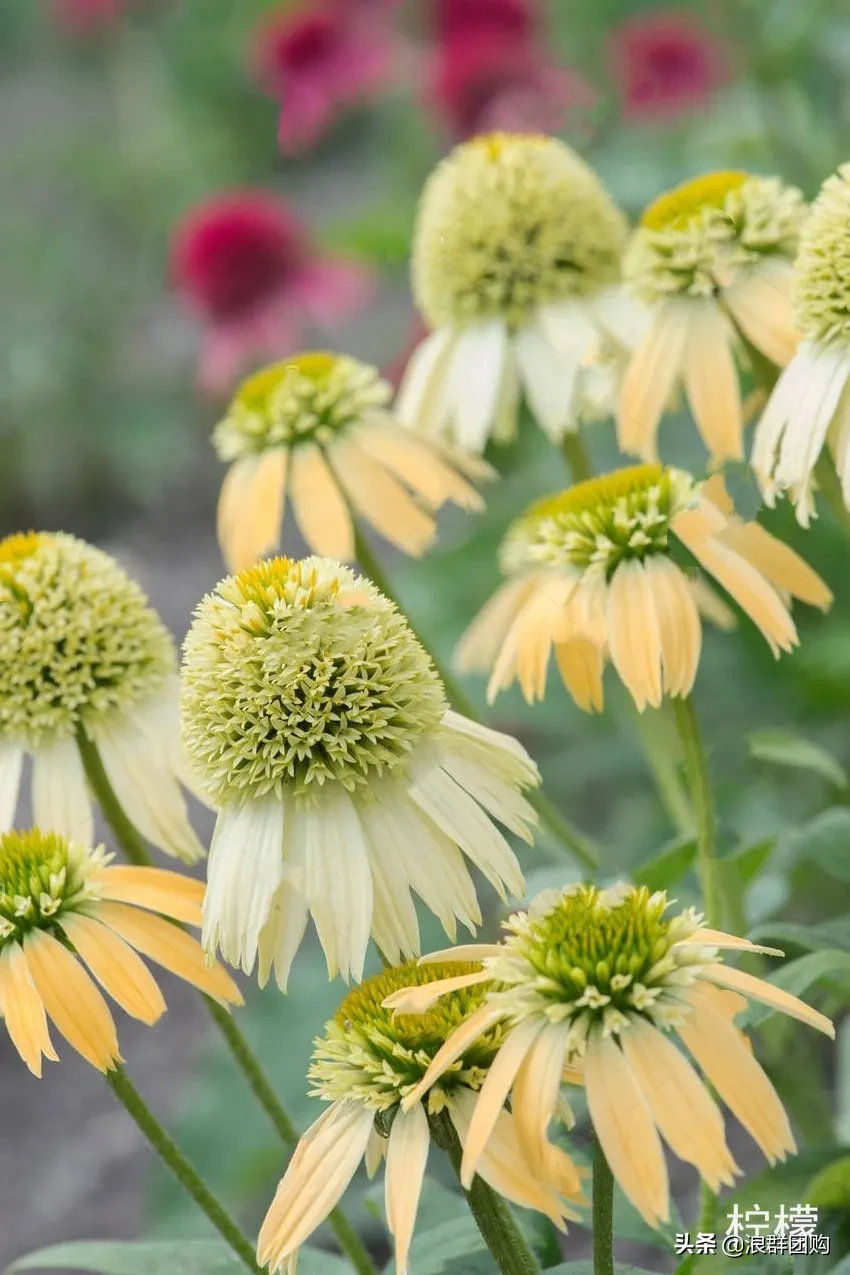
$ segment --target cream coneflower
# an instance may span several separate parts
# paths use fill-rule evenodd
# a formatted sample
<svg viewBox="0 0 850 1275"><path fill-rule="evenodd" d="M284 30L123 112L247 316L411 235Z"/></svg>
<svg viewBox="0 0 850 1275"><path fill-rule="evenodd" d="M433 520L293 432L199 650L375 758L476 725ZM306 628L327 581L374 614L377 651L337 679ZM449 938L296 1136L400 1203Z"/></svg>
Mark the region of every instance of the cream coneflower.
<svg viewBox="0 0 850 1275"><path fill-rule="evenodd" d="M833 456L845 505L850 509L850 164L845 164L823 184L802 234L799 254L795 266L792 296L795 322L803 338L795 357L781 375L756 431L751 463L767 503L773 504L778 491L789 490L799 522L806 527L815 511L812 495L814 467L825 444Z"/></svg>
<svg viewBox="0 0 850 1275"><path fill-rule="evenodd" d="M524 881L514 854L491 816L528 841L536 817L520 790L539 781L535 765L517 742L448 711L442 681L399 610L370 583L332 560L276 558L228 578L200 603L186 641L182 689L183 739L198 781L219 811L211 847L203 933L204 945L250 973L257 959L262 983L273 966L282 989L311 912L332 974L360 979L370 933L389 961L418 953L419 935L411 888L454 936L457 918L471 929L480 919L475 889L463 858L467 856L499 892L521 893Z"/></svg>
<svg viewBox="0 0 850 1275"><path fill-rule="evenodd" d="M480 510L484 503L467 478L490 478L494 473L484 462L458 454L438 441L415 437L396 420L388 404L393 390L375 368L343 355L315 352L294 357L261 370L243 384L215 432L215 443L220 459L233 462L221 490L217 532L228 569L241 570L278 546L287 494L302 534L310 550L345 561L355 558L352 510L402 551L419 557L437 534L432 513L449 500L466 509Z"/></svg>
<svg viewBox="0 0 850 1275"><path fill-rule="evenodd" d="M484 1004L461 1024L402 1103L402 1112L417 1103L479 1036L500 1026L505 1037L480 1091L465 1143L461 1180L468 1184L493 1124L509 1094L518 1143L533 1171L540 1173L548 1158L548 1128L558 1106L562 1077L584 1084L593 1128L621 1189L652 1227L669 1218L668 1180L661 1137L678 1157L694 1165L713 1192L731 1183L738 1169L726 1143L722 1115L706 1084L710 1084L773 1164L795 1150L794 1139L781 1101L733 1018L755 1000L834 1036L830 1021L786 991L723 963L725 950L782 954L705 927L693 908L668 918L666 894L624 884L605 891L587 884L545 893L506 923L508 935L500 945L457 949L457 960L480 960L492 980ZM430 1009L441 992L437 981L426 1002L419 988L389 998L398 1013ZM480 989L480 974L443 982L447 992L468 983ZM705 1076L702 1080L678 1044L688 1051ZM427 958L450 963L451 951Z"/></svg>
<svg viewBox="0 0 850 1275"><path fill-rule="evenodd" d="M456 657L460 668L490 671L488 699L518 680L528 702L543 697L552 647L565 685L582 709L599 712L603 704L603 670L609 658L640 710L660 704L663 695L687 696L695 679L701 647L700 610L724 628L724 614L702 578L691 573L697 566L713 577L759 628L776 656L798 644L797 632L788 609L789 596L826 609L833 598L826 585L797 554L758 525L738 518L719 475L701 485L685 472L651 464L627 468L579 484L535 504L511 526L501 548L501 565L508 579L486 605L461 640Z"/></svg>
<svg viewBox="0 0 850 1275"><path fill-rule="evenodd" d="M459 1051L426 1096L401 1110L400 1104L421 1081L451 1033L483 1004L485 974L479 965L417 965L413 962L386 969L349 993L315 1045L311 1070L312 1094L331 1104L300 1140L262 1226L258 1243L258 1261L274 1270L294 1271L299 1248L339 1201L363 1160L371 1178L386 1158L386 1219L394 1240L397 1275L406 1275L410 1248L431 1139L430 1121L445 1112L464 1146L477 1097L504 1037L500 1028L480 1030L468 1051ZM495 1116L489 1135L477 1157L476 1172L497 1192L520 1206L541 1211L563 1230L564 1219L578 1216L566 1203L584 1203L578 1169L563 1151L551 1147L542 1169L533 1169L520 1149L512 1116L504 1109ZM393 1014L381 1004L401 988L413 987L428 997L432 982L446 979L446 994L434 1007L414 1016ZM460 973L463 986L453 993L449 982Z"/></svg>
<svg viewBox="0 0 850 1275"><path fill-rule="evenodd" d="M625 284L652 312L648 328L633 355L623 381L618 416L618 438L622 450L648 461L656 460L658 425L676 384L682 382L698 428L714 464L742 457L743 422L739 382L734 356L737 331L772 362L784 366L793 356L797 339L790 317L789 293L793 258L806 211L800 191L777 180L732 171L711 173L673 189L648 206L626 252L623 265Z"/></svg>
<svg viewBox="0 0 850 1275"><path fill-rule="evenodd" d="M131 1016L147 1024L154 1024L166 1010L164 997L138 952L219 1001L240 1005L242 996L223 967L209 964L199 943L171 921L200 926L203 884L173 872L146 867L112 866L102 847L93 849L59 835L35 830L0 834L0 1013L13 1044L31 1072L41 1077L43 1057L58 1060L49 1035L48 1018L67 1042L95 1067L105 1072L120 1063L115 1023L96 982Z"/></svg>
<svg viewBox="0 0 850 1275"><path fill-rule="evenodd" d="M108 779L122 807L143 836L164 851L192 862L205 852L191 828L178 779L183 764L179 746L177 659L173 640L142 591L108 555L69 534L27 533L0 540L0 832L14 827L25 754L32 757L32 821L87 845L94 839L92 809L79 744L95 745Z"/></svg>
<svg viewBox="0 0 850 1275"><path fill-rule="evenodd" d="M576 427L586 365L593 363L606 339L619 345L632 335L636 308L618 290L620 260L628 231L625 220L594 173L564 142L546 136L497 133L477 137L455 148L431 175L423 190L413 244L412 281L416 304L432 332L412 355L398 396L399 417L426 435L450 437L462 450L480 454L489 438L507 442L514 434L520 393L553 441Z"/></svg>

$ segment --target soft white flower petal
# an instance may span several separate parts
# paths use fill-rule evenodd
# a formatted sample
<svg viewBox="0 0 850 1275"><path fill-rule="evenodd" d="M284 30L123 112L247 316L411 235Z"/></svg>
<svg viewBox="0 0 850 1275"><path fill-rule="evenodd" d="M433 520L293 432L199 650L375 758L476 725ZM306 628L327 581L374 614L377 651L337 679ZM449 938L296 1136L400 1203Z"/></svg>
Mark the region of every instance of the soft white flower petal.
<svg viewBox="0 0 850 1275"><path fill-rule="evenodd" d="M395 1241L396 1275L407 1275L409 1264L409 1253L424 1177L430 1144L428 1119L423 1105L419 1102L408 1111L398 1111L393 1121L387 1150L385 1188L385 1203L388 1228Z"/></svg>
<svg viewBox="0 0 850 1275"><path fill-rule="evenodd" d="M508 336L504 322L499 319L490 319L473 324L461 332L453 349L449 371L449 409L457 445L477 455L483 451L491 430L498 406L508 345Z"/></svg>
<svg viewBox="0 0 850 1275"><path fill-rule="evenodd" d="M452 328L439 328L426 337L416 348L408 361L399 389L395 405L396 414L403 424L427 434L438 434L442 432L447 410L446 380L449 360L456 336Z"/></svg>
<svg viewBox="0 0 850 1275"><path fill-rule="evenodd" d="M14 826L23 764L24 750L22 746L5 741L0 743L0 832L10 831Z"/></svg>
<svg viewBox="0 0 850 1275"><path fill-rule="evenodd" d="M318 795L315 806L306 809L306 891L308 902L326 958L330 978L338 972L345 978L361 979L372 924L373 906L373 884L367 848L355 807L350 796L340 784L330 781Z"/></svg>
<svg viewBox="0 0 850 1275"><path fill-rule="evenodd" d="M275 895L283 876L284 806L278 798L272 796L222 808L219 813L210 849L207 886L203 906L202 944L207 952L214 953L218 948L229 963L251 973L257 957L260 935L270 916Z"/></svg>
<svg viewBox="0 0 850 1275"><path fill-rule="evenodd" d="M580 364L580 358L557 349L543 335L531 328L523 328L515 338L514 345L521 382L531 410L540 425L553 442L559 442L574 422L574 400Z"/></svg>
<svg viewBox="0 0 850 1275"><path fill-rule="evenodd" d="M33 822L43 830L55 832L87 846L92 846L94 837L94 824L92 807L78 746L74 737L65 737L33 750L32 791Z"/></svg>

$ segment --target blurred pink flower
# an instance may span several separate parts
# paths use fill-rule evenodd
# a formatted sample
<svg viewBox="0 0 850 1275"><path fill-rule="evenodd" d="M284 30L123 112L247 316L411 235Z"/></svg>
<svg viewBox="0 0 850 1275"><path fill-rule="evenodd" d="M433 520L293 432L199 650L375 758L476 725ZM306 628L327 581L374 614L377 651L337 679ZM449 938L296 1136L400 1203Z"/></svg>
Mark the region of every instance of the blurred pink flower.
<svg viewBox="0 0 850 1275"><path fill-rule="evenodd" d="M693 14L671 9L654 11L625 20L614 33L610 42L610 54L613 70L623 98L625 114L632 119L673 114L682 109L702 104L729 78L729 68L724 50Z"/></svg>
<svg viewBox="0 0 850 1275"><path fill-rule="evenodd" d="M391 36L365 10L363 0L353 3L336 0L326 5L276 13L260 25L254 39L253 62L258 80L269 94L282 102L278 138L283 151L290 154L309 149L325 134L338 115L354 103L371 98L383 87L391 75L393 47Z"/></svg>
<svg viewBox="0 0 850 1275"><path fill-rule="evenodd" d="M429 97L454 137L461 138L491 130L555 132L565 127L573 133L587 131L587 115L597 102L596 90L573 69L553 65L530 42L520 41L502 34L470 31L439 44L433 58Z"/></svg>
<svg viewBox="0 0 850 1275"><path fill-rule="evenodd" d="M224 393L250 362L286 354L300 344L302 324L331 327L347 318L367 300L373 282L366 268L321 254L294 213L279 199L264 192L237 191L209 200L191 210L174 231L171 253L171 276L184 301L206 323L206 335L199 362L199 381L205 392Z"/></svg>
<svg viewBox="0 0 850 1275"><path fill-rule="evenodd" d="M126 6L126 0L52 0L50 7L51 16L55 24L67 34L75 36L93 34L116 23L123 13Z"/></svg>
<svg viewBox="0 0 850 1275"><path fill-rule="evenodd" d="M537 7L533 0L436 0L434 21L437 38L444 42L462 36L477 37L498 35L523 42L533 35L537 22Z"/></svg>

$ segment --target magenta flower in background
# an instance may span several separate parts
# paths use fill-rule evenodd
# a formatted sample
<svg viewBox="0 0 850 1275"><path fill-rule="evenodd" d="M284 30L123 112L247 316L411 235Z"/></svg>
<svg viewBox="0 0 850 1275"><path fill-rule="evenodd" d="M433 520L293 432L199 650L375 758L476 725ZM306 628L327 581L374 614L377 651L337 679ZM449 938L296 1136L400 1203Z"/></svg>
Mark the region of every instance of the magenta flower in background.
<svg viewBox="0 0 850 1275"><path fill-rule="evenodd" d="M355 103L373 98L391 77L394 45L391 34L375 17L375 0L367 5L364 0L332 0L327 4L274 13L258 27L253 48L253 63L258 80L266 91L282 103L278 137L283 152L292 154L307 150L323 137L338 116Z"/></svg>
<svg viewBox="0 0 850 1275"><path fill-rule="evenodd" d="M56 26L69 35L76 36L93 34L111 26L117 22L126 8L126 0L52 0L50 7L51 16Z"/></svg>
<svg viewBox="0 0 850 1275"><path fill-rule="evenodd" d="M434 29L439 40L446 41L462 37L502 36L506 39L525 41L533 37L537 24L537 7L533 0L434 0Z"/></svg>
<svg viewBox="0 0 850 1275"><path fill-rule="evenodd" d="M369 297L373 279L366 268L322 254L311 240L305 227L281 199L263 192L237 191L207 201L191 210L174 231L171 255L171 278L190 309L202 320L207 330L199 361L199 381L205 392L224 394L249 364L288 353L300 344L303 326L330 328L353 314Z"/></svg>
<svg viewBox="0 0 850 1275"><path fill-rule="evenodd" d="M692 14L677 10L657 10L623 21L610 40L610 56L616 81L621 87L625 114L633 119L675 114L679 111L705 103L729 77L729 67L723 48Z"/></svg>
<svg viewBox="0 0 850 1275"><path fill-rule="evenodd" d="M431 104L442 117L449 131L456 140L491 130L587 133L587 115L597 102L597 95L592 86L575 70L551 64L539 49L529 43L499 35L470 32L439 44L433 56L428 94Z"/></svg>

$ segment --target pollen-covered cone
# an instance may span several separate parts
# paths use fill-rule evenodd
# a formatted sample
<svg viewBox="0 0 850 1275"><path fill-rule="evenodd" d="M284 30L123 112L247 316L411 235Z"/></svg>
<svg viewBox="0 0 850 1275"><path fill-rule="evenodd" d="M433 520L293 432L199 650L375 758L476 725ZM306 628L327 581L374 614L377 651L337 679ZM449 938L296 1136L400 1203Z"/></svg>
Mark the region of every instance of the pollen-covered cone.
<svg viewBox="0 0 850 1275"><path fill-rule="evenodd" d="M299 1248L335 1207L363 1161L371 1178L385 1159L386 1218L394 1243L397 1275L405 1275L431 1140L442 1143L441 1128L448 1121L465 1147L476 1100L504 1036L499 1026L492 1030L480 1020L489 974L479 965L416 965L413 961L383 970L349 993L315 1045L310 1077L314 1083L313 1095L331 1104L300 1140L262 1226L258 1243L258 1261L272 1270L293 1270ZM500 1111L477 1158L477 1172L496 1191L518 1205L544 1213L562 1230L566 1219L579 1216L568 1205L583 1202L579 1171L564 1151L550 1147L543 1168L533 1168L519 1145L515 1123L508 1111ZM429 1066L456 1028L475 1020L479 1025L474 1042L459 1052L424 1099L400 1106L427 1073ZM454 981L434 1007L413 1015L395 1014L384 1004L403 988L414 988L410 995L429 997L430 985L447 978Z"/></svg>
<svg viewBox="0 0 850 1275"><path fill-rule="evenodd" d="M457 919L471 929L481 918L465 855L502 895L521 893L524 883L516 858L492 817L528 841L536 817L520 790L539 781L535 765L517 742L448 711L440 677L399 611L372 584L332 560L276 558L226 579L200 604L186 641L182 687L183 739L196 776L219 811L210 853L208 889L204 903L203 945L250 973L258 959L261 983L273 969L283 989L311 913L332 974L360 979L370 933L389 961L417 953L420 935L411 890L433 911L453 938Z"/></svg>
<svg viewBox="0 0 850 1275"><path fill-rule="evenodd" d="M612 344L618 349L634 344L641 322L638 308L618 288L620 260L627 236L627 223L594 173L564 142L544 136L492 132L458 146L433 172L422 192L413 245L412 282L417 306L432 332L412 354L399 392L398 411L403 421L425 435L450 438L468 453L482 453L488 440L509 441L515 434L519 401L523 395L542 428L554 440L575 429L588 378L593 382L596 362Z"/></svg>
<svg viewBox="0 0 850 1275"><path fill-rule="evenodd" d="M173 640L141 590L109 555L68 534L28 533L0 540L0 833L14 827L24 758L32 757L32 816L37 825L90 845L94 836L92 810L81 749L90 763L95 750L120 805L143 836L164 851L192 862L205 853L190 825L179 781L184 766L179 744L177 661Z"/></svg>
<svg viewBox="0 0 850 1275"><path fill-rule="evenodd" d="M627 290L649 308L650 319L623 379L618 416L618 439L621 449L646 461L656 460L658 425L677 385L682 384L698 428L714 464L743 458L743 416L735 354L743 339L774 364L785 366L793 356L798 338L792 322L789 297L793 260L806 211L800 191L774 178L755 177L739 171L709 173L665 193L647 208L625 254L623 269Z"/></svg>
<svg viewBox="0 0 850 1275"><path fill-rule="evenodd" d="M739 519L719 475L700 485L683 471L644 464L581 483L535 504L508 529L500 559L508 579L478 615L462 639L455 656L460 669L490 671L489 700L517 679L529 703L544 696L550 655L553 649L562 679L578 705L589 712L603 709L603 670L609 659L640 710L658 706L664 695L686 696L692 688L701 654L701 611L723 627L730 627L721 601L709 592L699 570L712 577L758 627L776 656L795 647L799 639L787 605L792 597L826 609L833 599L825 583L796 553L757 524Z"/></svg>
<svg viewBox="0 0 850 1275"><path fill-rule="evenodd" d="M798 521L806 527L815 511L813 497L815 465L826 445L835 465L845 506L850 510L850 164L845 164L823 184L803 231L794 273L792 299L795 322L803 338L796 355L779 379L755 434L751 463L766 501L772 505L778 492L787 490L795 504Z"/></svg>
<svg viewBox="0 0 850 1275"><path fill-rule="evenodd" d="M218 536L228 569L241 570L278 547L287 496L305 542L312 551L346 561L355 558L353 514L365 520L397 548L416 557L425 552L437 534L433 513L448 501L468 510L480 510L484 504L469 480L493 477L493 471L483 461L459 454L438 441L415 437L398 423L389 406L392 389L373 367L346 357L316 351L268 366L243 383L214 435L219 458L232 463L221 490L218 515Z"/></svg>
<svg viewBox="0 0 850 1275"><path fill-rule="evenodd" d="M121 1062L114 1019L96 983L129 1015L150 1026L166 1011L166 1001L139 953L222 1003L241 1004L241 996L229 974L220 965L208 962L199 943L174 922L200 927L203 884L171 871L144 867L112 866L102 847L93 849L59 835L33 830L0 834L0 1016L18 1053L35 1076L42 1076L42 1058L57 1061L48 1023L91 1064L104 1073Z"/></svg>
<svg viewBox="0 0 850 1275"><path fill-rule="evenodd" d="M456 949L458 961L480 960L492 980L481 1008L458 1027L402 1103L402 1112L415 1106L484 1032L502 1031L499 1053L481 1087L466 1139L461 1179L467 1184L477 1169L478 1155L509 1095L519 1147L534 1171L541 1172L551 1151L547 1132L561 1101L561 1082L583 1083L593 1128L619 1186L649 1224L656 1227L669 1217L668 1179L662 1139L676 1156L694 1165L712 1192L732 1183L739 1170L726 1144L722 1114L709 1085L773 1163L795 1151L794 1139L781 1101L734 1019L754 1000L834 1037L830 1020L782 989L724 963L726 952L780 953L702 926L702 918L692 909L667 917L667 896L623 883L605 891L586 884L544 893L506 923L507 936L500 945ZM426 1005L418 985L392 999L399 1014L433 1009L442 987L436 982ZM457 994L451 950L425 959L450 968L444 991Z"/></svg>

